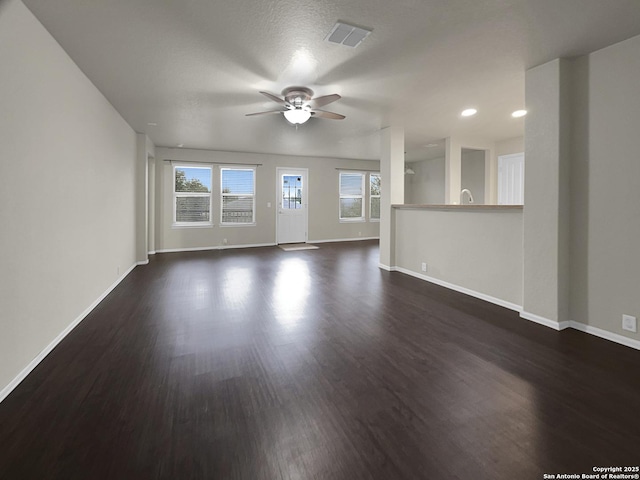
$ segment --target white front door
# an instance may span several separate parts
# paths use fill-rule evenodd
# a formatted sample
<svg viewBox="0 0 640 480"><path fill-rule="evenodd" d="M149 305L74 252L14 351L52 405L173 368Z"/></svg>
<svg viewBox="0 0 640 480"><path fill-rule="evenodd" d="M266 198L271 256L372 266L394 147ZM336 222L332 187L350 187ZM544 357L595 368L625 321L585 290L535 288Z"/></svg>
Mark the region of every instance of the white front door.
<svg viewBox="0 0 640 480"><path fill-rule="evenodd" d="M285 168L277 168L278 193L277 206L277 244L294 243L302 243L307 241L307 220L308 198L307 169Z"/></svg>

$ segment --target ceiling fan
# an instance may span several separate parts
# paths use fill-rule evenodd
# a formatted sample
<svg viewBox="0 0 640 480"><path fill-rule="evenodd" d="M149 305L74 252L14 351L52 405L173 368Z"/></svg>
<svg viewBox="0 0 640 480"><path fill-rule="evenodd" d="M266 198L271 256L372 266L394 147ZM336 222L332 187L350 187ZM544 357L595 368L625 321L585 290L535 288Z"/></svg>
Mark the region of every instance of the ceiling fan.
<svg viewBox="0 0 640 480"><path fill-rule="evenodd" d="M286 119L293 124L300 124L305 123L311 116L328 119L341 120L346 117L343 115L318 109L318 108L338 100L342 97L337 94L327 95L313 98L314 91L306 87L293 86L285 88L282 92L284 99L265 91L259 92L271 100L281 105L283 109L246 114L246 116L252 116L270 114L283 113Z"/></svg>

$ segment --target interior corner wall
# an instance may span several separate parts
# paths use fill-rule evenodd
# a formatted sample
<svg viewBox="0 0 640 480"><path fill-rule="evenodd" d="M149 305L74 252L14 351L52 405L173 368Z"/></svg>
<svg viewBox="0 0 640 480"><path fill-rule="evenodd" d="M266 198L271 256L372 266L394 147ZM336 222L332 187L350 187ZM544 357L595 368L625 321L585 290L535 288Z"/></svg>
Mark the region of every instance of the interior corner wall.
<svg viewBox="0 0 640 480"><path fill-rule="evenodd" d="M640 96L638 92L638 79L640 75L640 35L593 53L574 62L573 144L573 153L571 177L572 202L571 219L571 314L572 320L640 341L640 334L621 330L621 316L625 313L640 318L640 255L639 251L640 227L640 164L638 152L638 126L640 122Z"/></svg>
<svg viewBox="0 0 640 480"><path fill-rule="evenodd" d="M380 221L369 221L369 201L365 202L366 222L339 222L339 168L366 171L379 171L381 164L377 161L316 157L295 156L169 148L156 147L156 237L155 241L156 251L218 248L224 246L271 245L276 243L277 167L283 167L308 169L309 196L308 227L308 242L366 238L378 238L380 234ZM213 165L212 228L173 228L173 166L169 160L187 163L191 162L248 165L260 164L256 170L256 226L220 226L219 165Z"/></svg>
<svg viewBox="0 0 640 480"><path fill-rule="evenodd" d="M34 361L135 263L135 182L136 134L70 58L21 1L9 0L0 5L0 152L0 177L3 183L0 193L0 215L3 225L0 235L0 383L0 392L7 392Z"/></svg>
<svg viewBox="0 0 640 480"><path fill-rule="evenodd" d="M495 143L495 152L496 158L500 156L513 154L520 153L524 152L524 137L522 136L501 141Z"/></svg>
<svg viewBox="0 0 640 480"><path fill-rule="evenodd" d="M445 157L435 159L423 160L406 164L413 169L415 173L411 175L405 174L405 203L410 204L445 204Z"/></svg>
<svg viewBox="0 0 640 480"><path fill-rule="evenodd" d="M461 156L461 189L469 189L472 193L475 204L485 204L485 192L486 188L485 181L485 173L486 169L485 160L485 151L481 150L469 150L463 149ZM468 198L465 197L464 203L468 203Z"/></svg>

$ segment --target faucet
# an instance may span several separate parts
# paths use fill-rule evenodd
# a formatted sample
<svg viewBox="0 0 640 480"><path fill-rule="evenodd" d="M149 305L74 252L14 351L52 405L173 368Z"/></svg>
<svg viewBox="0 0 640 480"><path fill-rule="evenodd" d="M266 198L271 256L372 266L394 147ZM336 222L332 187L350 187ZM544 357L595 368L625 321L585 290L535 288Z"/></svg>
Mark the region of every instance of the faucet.
<svg viewBox="0 0 640 480"><path fill-rule="evenodd" d="M465 193L468 194L469 200L469 204L473 204L474 202L474 200L470 190L465 188L466 189L461 190L460 195L460 202L461 206L463 204L464 196Z"/></svg>

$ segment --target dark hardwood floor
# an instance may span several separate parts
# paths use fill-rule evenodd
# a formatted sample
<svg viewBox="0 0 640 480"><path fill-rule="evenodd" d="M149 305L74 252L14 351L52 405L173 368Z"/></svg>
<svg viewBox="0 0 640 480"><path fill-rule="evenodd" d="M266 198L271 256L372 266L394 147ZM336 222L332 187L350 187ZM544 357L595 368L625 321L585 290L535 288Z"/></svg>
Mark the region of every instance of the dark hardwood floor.
<svg viewBox="0 0 640 480"><path fill-rule="evenodd" d="M0 479L472 479L542 479L544 473L591 473L593 467L640 464L640 352L575 331L558 332L520 319L515 312L403 275L379 270L376 242L323 244L319 250L284 252L279 247L156 255L147 266L136 268L0 405Z"/></svg>

